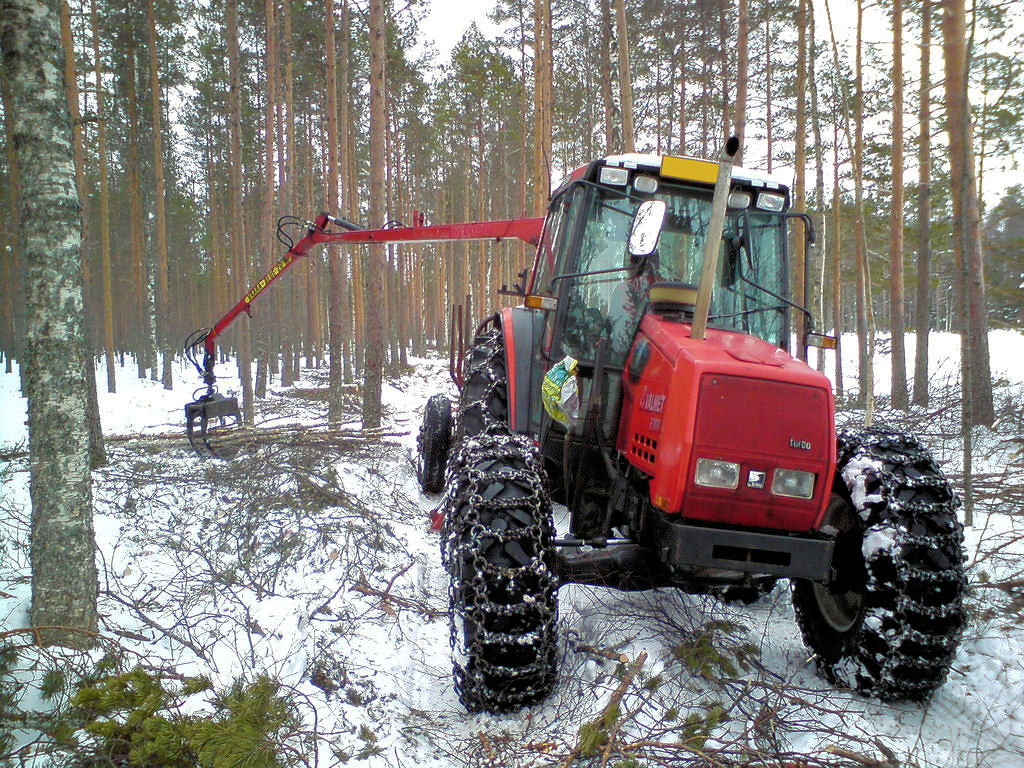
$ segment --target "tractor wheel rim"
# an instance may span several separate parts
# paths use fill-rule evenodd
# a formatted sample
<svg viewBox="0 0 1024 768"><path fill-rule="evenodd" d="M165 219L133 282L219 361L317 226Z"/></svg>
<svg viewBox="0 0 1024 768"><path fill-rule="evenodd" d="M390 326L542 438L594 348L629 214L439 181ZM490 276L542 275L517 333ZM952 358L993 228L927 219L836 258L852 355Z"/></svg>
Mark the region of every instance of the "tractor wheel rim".
<svg viewBox="0 0 1024 768"><path fill-rule="evenodd" d="M828 587L814 583L812 585L814 596L823 619L830 628L840 633L847 633L856 625L861 615L864 602L863 594L856 590L852 590L841 592L835 592Z"/></svg>

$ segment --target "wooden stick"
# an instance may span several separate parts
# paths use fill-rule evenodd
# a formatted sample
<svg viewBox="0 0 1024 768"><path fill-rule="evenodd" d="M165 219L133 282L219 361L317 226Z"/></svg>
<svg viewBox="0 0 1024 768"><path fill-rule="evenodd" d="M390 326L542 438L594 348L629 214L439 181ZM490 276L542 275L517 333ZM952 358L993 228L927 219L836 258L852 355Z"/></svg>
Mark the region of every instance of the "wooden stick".
<svg viewBox="0 0 1024 768"><path fill-rule="evenodd" d="M733 159L739 148L739 139L734 135L726 143L719 164L719 171L714 190L704 251L702 270L691 333L691 339L704 339L713 286L717 271L718 261L731 181Z"/></svg>

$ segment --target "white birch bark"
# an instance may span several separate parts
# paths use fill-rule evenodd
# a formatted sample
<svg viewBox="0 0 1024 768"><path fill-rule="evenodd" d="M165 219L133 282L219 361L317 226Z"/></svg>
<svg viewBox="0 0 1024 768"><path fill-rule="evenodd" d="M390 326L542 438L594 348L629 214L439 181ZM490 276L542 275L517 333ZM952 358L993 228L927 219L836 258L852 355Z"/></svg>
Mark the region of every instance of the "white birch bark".
<svg viewBox="0 0 1024 768"><path fill-rule="evenodd" d="M81 265L81 214L74 169L71 125L64 91L59 2L55 0L0 0L0 46L3 66L9 77L14 146L23 183L19 210L22 228L27 314L25 375L28 415L32 512L31 541L32 596L31 623L38 627L61 627L40 632L40 642L80 647L91 645L97 626L97 576L93 530L87 414L87 397Z"/></svg>

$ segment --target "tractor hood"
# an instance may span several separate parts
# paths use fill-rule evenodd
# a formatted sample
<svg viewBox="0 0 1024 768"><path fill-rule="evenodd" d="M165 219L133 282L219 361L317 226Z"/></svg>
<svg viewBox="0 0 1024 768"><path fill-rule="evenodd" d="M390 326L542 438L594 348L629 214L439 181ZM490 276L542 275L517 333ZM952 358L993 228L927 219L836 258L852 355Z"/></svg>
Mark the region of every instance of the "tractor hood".
<svg viewBox="0 0 1024 768"><path fill-rule="evenodd" d="M629 462L650 476L651 502L658 508L694 521L806 532L817 528L829 496L835 463L834 407L829 379L774 345L741 333L710 329L702 341L690 338L690 325L650 313L642 322L623 375L624 398L617 447Z"/></svg>

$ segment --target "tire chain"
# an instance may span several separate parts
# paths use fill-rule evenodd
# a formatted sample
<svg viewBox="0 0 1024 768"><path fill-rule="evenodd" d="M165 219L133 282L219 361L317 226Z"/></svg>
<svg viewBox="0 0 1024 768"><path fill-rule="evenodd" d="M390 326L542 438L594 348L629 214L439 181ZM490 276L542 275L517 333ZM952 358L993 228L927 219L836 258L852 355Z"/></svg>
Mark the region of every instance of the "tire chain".
<svg viewBox="0 0 1024 768"><path fill-rule="evenodd" d="M891 547L882 547L867 558L866 602L876 624L865 626L864 637L871 650L861 649L857 687L886 699L921 699L939 686L945 678L956 651L965 620L962 601L966 586L963 530L956 515L961 503L932 457L916 438L894 431L873 429L865 431L842 431L838 436L838 462L847 484L862 483L866 493L857 509L867 531L877 530L893 537ZM910 680L901 670L918 669L921 674ZM865 656L877 668L874 672L865 663ZM850 468L851 459L867 460Z"/></svg>
<svg viewBox="0 0 1024 768"><path fill-rule="evenodd" d="M449 604L452 618L450 642L455 660L455 688L468 710L510 711L547 696L555 682L557 650L557 583L553 560L554 528L542 465L533 442L521 435L488 433L460 441L449 460L443 504L445 520L442 530L442 563L450 575ZM490 562L485 554L497 544L517 565ZM523 495L500 498L495 486L507 487L509 483L527 491ZM487 658L518 658L524 663L500 664ZM474 631L468 645L464 642L463 629L470 624ZM471 565L472 579L463 579L463 566ZM495 590L504 595L504 604L491 600ZM504 525L513 519L522 526Z"/></svg>
<svg viewBox="0 0 1024 768"><path fill-rule="evenodd" d="M492 327L476 337L466 364L466 374L459 401L454 436L465 437L486 433L507 434L509 430L507 419L507 375L505 369L505 351L500 327Z"/></svg>

